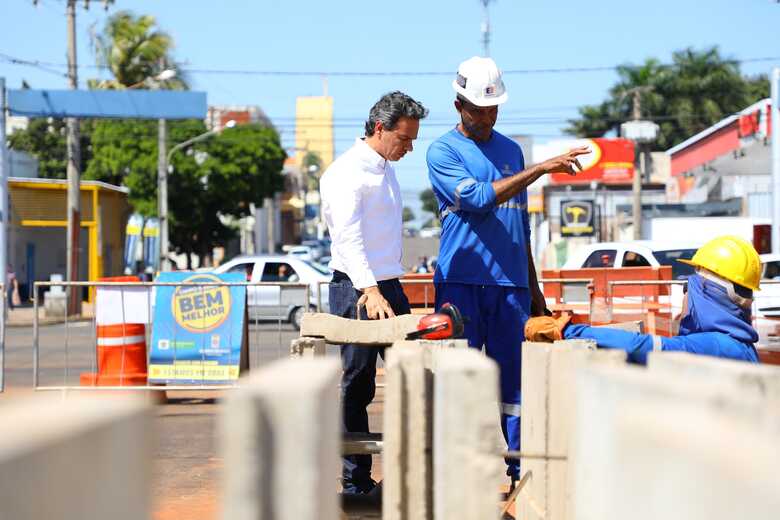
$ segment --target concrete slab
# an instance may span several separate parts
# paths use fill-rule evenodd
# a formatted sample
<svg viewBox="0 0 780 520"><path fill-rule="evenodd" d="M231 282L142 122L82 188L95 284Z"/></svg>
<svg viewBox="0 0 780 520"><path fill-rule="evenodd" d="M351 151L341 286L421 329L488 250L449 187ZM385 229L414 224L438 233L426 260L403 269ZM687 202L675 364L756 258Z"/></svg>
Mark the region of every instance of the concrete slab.
<svg viewBox="0 0 780 520"><path fill-rule="evenodd" d="M627 356L623 351L609 350L597 350L593 342L586 340L564 340L551 343L524 342L523 349L521 451L533 456L521 459L521 471L532 471L530 479L516 500L516 509L522 519L566 519L569 495L568 480L568 458L576 398L573 383L578 371L588 363L623 365Z"/></svg>
<svg viewBox="0 0 780 520"><path fill-rule="evenodd" d="M650 405L630 411L617 418L615 451L620 464L615 467L615 479L621 487L613 489L608 518L629 518L634 520L681 519L690 520L730 520L741 518L756 520L776 519L780 510L780 496L777 492L777 469L780 465L780 452L775 435L756 429L750 424L712 408L667 403L662 405Z"/></svg>
<svg viewBox="0 0 780 520"><path fill-rule="evenodd" d="M692 379L631 366L615 367L590 365L580 371L576 386L576 412L570 457L571 487L570 517L585 520L621 517L616 507L625 512L629 506L621 506L622 501L631 501L635 509L629 517L634 518L649 505L648 499L657 491L660 496L680 496L671 487L679 484L683 490L693 485L701 487L700 492L691 496L690 500L727 500L723 497L714 497L712 489L725 489L716 481L722 478L732 482L744 477L742 466L714 460L729 451L745 454L746 460L755 460L760 457L752 451L749 439L766 437L765 442L757 440L762 449L772 447L771 459L777 456L776 433L767 429L765 414L778 415L779 411L767 409L750 391L740 392L716 379ZM657 509L665 513L642 518L728 518L728 516L687 516L674 507ZM696 480L684 485L673 472L680 467L682 475L696 475ZM623 467L632 451L643 454L635 456L635 464L630 471ZM746 505L745 497L730 492L727 498ZM743 432L752 430L753 434L737 443L733 441ZM657 480L638 480L644 475L655 475ZM753 518L739 513L729 518ZM635 437L644 428L646 436ZM733 490L744 489L740 483ZM662 446L673 448L668 453ZM723 473L712 468L723 468Z"/></svg>
<svg viewBox="0 0 780 520"><path fill-rule="evenodd" d="M335 520L340 516L336 490L340 449L338 386L341 370L338 360L330 358L306 359L288 359L275 362L241 381L241 387L228 395L225 403L222 450L225 456L225 491L223 518L233 520L272 520L312 518Z"/></svg>
<svg viewBox="0 0 780 520"><path fill-rule="evenodd" d="M434 518L453 520L497 518L497 491L502 480L503 462L495 449L498 433L495 428L497 405L499 401L498 382L498 365L472 348L433 352L433 363L435 367L434 396Z"/></svg>
<svg viewBox="0 0 780 520"><path fill-rule="evenodd" d="M53 518L91 520L118 519L134 520L149 518L152 453L154 442L153 414L142 399L77 396L62 400L46 394L28 398L20 398L0 408L0 421L3 425L3 433L0 437L0 517L17 520L37 520Z"/></svg>
<svg viewBox="0 0 780 520"><path fill-rule="evenodd" d="M396 341L386 353L385 374L386 379L383 436L384 485L383 490L383 516L384 520L409 519L431 519L433 512L433 386L435 378L437 353L467 350L467 340L416 340L418 341Z"/></svg>
<svg viewBox="0 0 780 520"><path fill-rule="evenodd" d="M772 365L755 364L738 361L678 352L653 352L648 359L648 369L652 372L657 372L690 381L695 380L707 382L715 380L724 385L728 385L736 392L750 394L756 399L763 402L769 407L775 409L780 409L780 367Z"/></svg>
<svg viewBox="0 0 780 520"><path fill-rule="evenodd" d="M389 345L396 341L404 340L407 334L416 330L418 323L422 316L409 314L381 320L357 320L347 319L324 313L305 313L302 319L300 332L300 336L324 338L327 343L338 344L350 343L372 345Z"/></svg>

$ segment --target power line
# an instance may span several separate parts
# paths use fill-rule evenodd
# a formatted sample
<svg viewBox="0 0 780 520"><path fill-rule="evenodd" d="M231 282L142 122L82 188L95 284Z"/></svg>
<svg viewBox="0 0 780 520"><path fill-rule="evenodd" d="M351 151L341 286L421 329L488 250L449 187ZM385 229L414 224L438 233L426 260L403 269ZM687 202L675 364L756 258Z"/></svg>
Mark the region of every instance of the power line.
<svg viewBox="0 0 780 520"><path fill-rule="evenodd" d="M0 52L0 59L12 65L30 66L61 77L68 77L67 73L52 68L48 65L46 65L38 61L33 61L16 58Z"/></svg>
<svg viewBox="0 0 780 520"><path fill-rule="evenodd" d="M452 76L454 71L345 71L311 70L307 71L247 69L225 69L189 67L187 62L176 63L182 72L192 74L217 75L240 75L294 77L306 76L319 77L323 76L346 77L382 77L405 76L413 77L438 76ZM503 69L503 75L556 74L562 74L615 71L624 68L642 68L644 64L621 64L605 66L511 69ZM37 60L29 60L2 54L3 59L17 65L23 65L39 67L57 67L66 68L67 64ZM780 62L780 57L757 57L751 58L727 60L723 62L738 65L748 63L771 62ZM79 68L107 70L106 66L83 64ZM656 65L660 68L677 68L678 64L669 63Z"/></svg>

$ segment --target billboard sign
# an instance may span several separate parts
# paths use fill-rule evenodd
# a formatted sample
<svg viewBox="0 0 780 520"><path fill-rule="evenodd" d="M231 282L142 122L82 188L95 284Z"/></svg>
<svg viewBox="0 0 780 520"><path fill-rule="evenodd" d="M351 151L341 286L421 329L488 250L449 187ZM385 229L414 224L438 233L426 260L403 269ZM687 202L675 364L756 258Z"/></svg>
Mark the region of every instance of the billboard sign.
<svg viewBox="0 0 780 520"><path fill-rule="evenodd" d="M230 383L238 380L241 349L243 339L246 295L246 286L185 285L179 286L160 286L156 288L153 328L149 359L149 383L200 384ZM245 275L241 273L227 273L223 274L180 272L163 272L156 280L160 282L209 283L220 282L246 282Z"/></svg>
<svg viewBox="0 0 780 520"><path fill-rule="evenodd" d="M593 236L595 232L595 213L594 202L590 200L561 200L560 219L560 228L562 237L570 237Z"/></svg>
<svg viewBox="0 0 780 520"><path fill-rule="evenodd" d="M551 173L551 184L558 185L589 183L593 181L608 184L630 184L633 178L634 170L634 143L627 139L595 138L556 142L547 147L547 154L551 157L565 153L574 148L582 146L590 147L591 152L578 158L583 168L583 172L578 172L576 176L572 176L565 173Z"/></svg>

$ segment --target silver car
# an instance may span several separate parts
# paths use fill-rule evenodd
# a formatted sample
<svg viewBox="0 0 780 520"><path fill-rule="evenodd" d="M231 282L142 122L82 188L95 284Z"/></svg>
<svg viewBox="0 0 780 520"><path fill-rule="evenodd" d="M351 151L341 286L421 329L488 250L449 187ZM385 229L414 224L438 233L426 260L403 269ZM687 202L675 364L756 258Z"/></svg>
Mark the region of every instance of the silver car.
<svg viewBox="0 0 780 520"><path fill-rule="evenodd" d="M313 312L317 309L318 285L320 289L320 308L322 312L328 312L328 285L333 273L326 267L314 262L302 259L292 255L258 255L254 256L241 256L234 258L215 269L215 273L239 272L245 274L247 281L276 283L283 282L308 284L310 292L308 308L303 304L306 290L304 287L260 286L248 286L248 310L250 320L281 320L291 323L298 331L303 313L308 310Z"/></svg>

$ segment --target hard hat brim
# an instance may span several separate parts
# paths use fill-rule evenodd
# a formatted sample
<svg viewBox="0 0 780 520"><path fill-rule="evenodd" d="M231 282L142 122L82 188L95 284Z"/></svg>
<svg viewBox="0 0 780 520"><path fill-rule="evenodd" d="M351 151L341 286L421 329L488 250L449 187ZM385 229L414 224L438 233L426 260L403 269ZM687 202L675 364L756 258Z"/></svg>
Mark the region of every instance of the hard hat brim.
<svg viewBox="0 0 780 520"><path fill-rule="evenodd" d="M487 107L500 105L504 103L508 100L508 94L506 91L501 95L494 98L485 98L478 100L472 99L468 91L458 85L456 80L453 80L452 85L455 92L463 97L476 106L483 107Z"/></svg>
<svg viewBox="0 0 780 520"><path fill-rule="evenodd" d="M703 267L696 263L690 260L682 259L678 259L675 261L692 266L696 268ZM737 285L740 285L755 292L760 292L760 287L758 286L754 287L737 283ZM723 277L717 273L713 273L718 276ZM736 283L735 281L730 283Z"/></svg>

